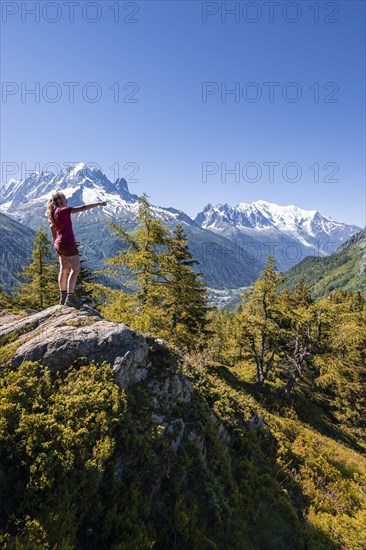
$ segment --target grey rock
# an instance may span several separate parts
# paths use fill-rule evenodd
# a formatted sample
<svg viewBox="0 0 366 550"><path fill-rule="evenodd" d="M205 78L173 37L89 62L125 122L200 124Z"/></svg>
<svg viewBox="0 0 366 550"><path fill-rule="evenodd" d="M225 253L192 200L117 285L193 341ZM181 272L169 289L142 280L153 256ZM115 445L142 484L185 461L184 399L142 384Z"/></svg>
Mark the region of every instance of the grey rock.
<svg viewBox="0 0 366 550"><path fill-rule="evenodd" d="M149 387L151 391L160 402L161 405L166 401L170 401L175 398L178 402L189 403L191 400L194 390L193 386L189 380L180 374L173 373L161 379L155 379L150 382Z"/></svg>
<svg viewBox="0 0 366 550"><path fill-rule="evenodd" d="M227 430L217 417L212 411L211 413L211 418L216 426L217 428L218 434L220 438L223 442L227 444L231 441L231 437Z"/></svg>
<svg viewBox="0 0 366 550"><path fill-rule="evenodd" d="M155 423L160 425L164 425L165 421L165 416L162 414L158 414L155 412L152 413L152 418Z"/></svg>
<svg viewBox="0 0 366 550"><path fill-rule="evenodd" d="M72 365L74 361L80 357L85 357L87 361L94 361L98 363L105 361L111 364L114 372L116 383L122 388L126 388L135 383L140 382L145 378L151 365L148 355L148 346L144 337L124 324L110 322L104 319L97 311L90 308L83 308L79 310L65 306L57 305L0 328L0 338L5 336L18 337L13 341L19 344L12 358L12 366L17 368L24 360L38 361L49 367L52 372L60 371Z"/></svg>
<svg viewBox="0 0 366 550"><path fill-rule="evenodd" d="M177 451L182 441L184 433L185 425L184 421L179 418L174 420L166 427L165 431L165 435L170 437L170 445L174 452Z"/></svg>
<svg viewBox="0 0 366 550"><path fill-rule="evenodd" d="M254 414L251 418L248 424L248 428L256 432L260 430L264 423L264 420L261 418L256 414Z"/></svg>

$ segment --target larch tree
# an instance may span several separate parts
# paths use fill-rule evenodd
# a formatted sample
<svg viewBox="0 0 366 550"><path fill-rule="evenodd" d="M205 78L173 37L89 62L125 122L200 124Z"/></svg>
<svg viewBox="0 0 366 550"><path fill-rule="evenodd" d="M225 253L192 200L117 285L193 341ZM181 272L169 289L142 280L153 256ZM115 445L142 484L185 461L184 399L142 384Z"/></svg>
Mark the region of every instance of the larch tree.
<svg viewBox="0 0 366 550"><path fill-rule="evenodd" d="M128 323L137 330L158 334L162 327L164 312L162 305L164 293L161 286L168 281L165 273L163 263L164 252L168 244L169 232L162 224L161 218L157 217L148 201L146 194L139 198L139 209L136 220L141 224L131 235L113 221L109 223L116 235L127 245L118 251L117 255L105 261L109 264L115 266L114 274L122 275L124 282L133 286L135 293L128 294L121 291L117 292L108 307L108 311L114 316L114 320Z"/></svg>
<svg viewBox="0 0 366 550"><path fill-rule="evenodd" d="M240 327L239 340L238 344L244 352L247 358L255 363L258 383L263 384L268 376L269 372L274 368L278 353L278 347L280 340L280 333L279 288L284 282L284 278L280 272L276 270L275 262L273 256L269 255L265 266L255 284L253 290L249 292L249 299L243 306L238 316L238 322Z"/></svg>
<svg viewBox="0 0 366 550"><path fill-rule="evenodd" d="M278 348L278 353L280 358L278 362L278 367L281 377L285 377L286 383L284 393L286 397L290 397L295 385L302 376L305 368L311 363L313 355L314 330L316 330L317 316L317 312L309 289L302 278L293 292L289 293L287 288L283 289L279 301L280 310L281 314L279 320L280 329L279 332L280 337Z"/></svg>
<svg viewBox="0 0 366 550"><path fill-rule="evenodd" d="M12 296L7 293L4 291L2 282L0 282L0 310L12 310L14 306Z"/></svg>
<svg viewBox="0 0 366 550"><path fill-rule="evenodd" d="M25 282L20 283L16 289L14 298L17 304L21 307L27 307L41 310L58 303L59 294L58 279L58 268L56 260L52 260L51 251L51 244L43 227L41 226L34 238L31 263L27 266L23 266L22 271L19 275L25 279Z"/></svg>
<svg viewBox="0 0 366 550"><path fill-rule="evenodd" d="M136 293L127 294L121 291L115 293L106 313L112 315L114 320L128 323L134 328L164 338L178 346L189 348L194 344L194 336L204 334L207 323L206 287L199 274L194 272L193 267L197 262L192 258L181 224L177 226L173 234L164 226L161 218L156 215L145 194L139 200L139 211L137 217L140 225L131 235L112 221L110 226L126 245L114 257L107 260L110 265L114 265L124 278L129 277Z"/></svg>
<svg viewBox="0 0 366 550"><path fill-rule="evenodd" d="M365 429L366 425L364 412L366 405L366 305L362 296L358 291L346 291L339 289L319 302L322 312L321 340L316 343L317 354L315 360L318 370L316 384L327 396L327 401L334 416L351 430L360 429Z"/></svg>
<svg viewBox="0 0 366 550"><path fill-rule="evenodd" d="M240 354L240 348L238 345L239 337L238 339L237 328L238 324L236 315L232 312L223 308L219 309L212 308L209 312L210 328L211 335L210 336L206 351L205 358L213 361L231 365L235 365L238 358L241 359Z"/></svg>

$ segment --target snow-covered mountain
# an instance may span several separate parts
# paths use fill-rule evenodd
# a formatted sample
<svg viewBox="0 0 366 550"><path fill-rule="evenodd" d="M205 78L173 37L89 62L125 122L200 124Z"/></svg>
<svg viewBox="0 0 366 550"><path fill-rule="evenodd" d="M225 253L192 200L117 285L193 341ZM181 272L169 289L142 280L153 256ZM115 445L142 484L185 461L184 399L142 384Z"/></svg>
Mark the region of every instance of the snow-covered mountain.
<svg viewBox="0 0 366 550"><path fill-rule="evenodd" d="M86 165L82 163L78 163L63 169L56 175L51 172L43 172L31 174L25 179L20 181L11 179L1 188L0 206L2 212L7 214L27 225L31 225L35 212L38 219L40 208L44 211L48 200L55 191L62 191L68 199L68 204L74 206L94 202L107 201L108 205L101 210L93 210L93 214L117 217L119 213L131 210L135 212L138 196L129 192L126 180L118 179L113 183L98 169ZM83 218L86 213L80 213L79 219Z"/></svg>
<svg viewBox="0 0 366 550"><path fill-rule="evenodd" d="M250 204L240 203L234 208L226 204L214 206L210 203L193 220L182 211L167 207L153 206L155 211L169 228L173 228L179 220L183 224L193 256L201 262L199 267L205 275L207 284L214 288L235 288L250 284L256 277L263 266L269 253L274 253L278 269L287 270L309 255L322 256L330 254L361 229L356 226L336 222L323 216L317 211L307 211L295 206L280 206L264 201L260 201ZM102 261L116 251L118 245L107 222L112 219L122 224L126 230L132 230L137 226L138 196L129 192L127 181L121 177L112 183L99 169L81 163L77 163L63 169L58 175L50 172L33 173L23 180L10 179L0 190L0 211L15 220L35 230L42 224L48 229L48 224L45 212L48 200L55 191L63 191L70 206L106 201L108 205L77 214L73 218L75 233L81 244L81 250L90 260L93 268L103 268Z"/></svg>
<svg viewBox="0 0 366 550"><path fill-rule="evenodd" d="M68 200L68 205L75 206L90 203L107 201L107 205L73 215L73 224L76 238L80 242L79 251L86 257L91 268L105 270L104 260L114 255L121 246L120 241L113 233L108 223L112 219L129 231L137 228L138 196L130 193L125 179L118 179L113 183L98 169L89 167L81 162L63 169L58 175L48 172L35 173L20 181L13 179L8 181L0 190L0 211L16 221L36 230L42 225L49 231L46 211L47 201L55 191L62 191ZM263 266L265 260L258 260L248 252L242 250L225 237L202 228L182 211L168 207L153 206L154 211L162 218L164 223L169 229L173 229L178 221L183 224L192 256L200 262L197 270L202 272L208 286L216 289L235 288L250 284L255 280Z"/></svg>
<svg viewBox="0 0 366 550"><path fill-rule="evenodd" d="M88 220L129 218L134 219L138 210L138 195L130 193L125 178L119 178L113 183L98 169L82 163L78 163L62 169L57 176L51 172L32 173L24 180L11 179L1 188L0 197L0 210L19 222L34 228L38 228L40 215L44 217L44 213L47 202L54 192L62 191L68 200L68 206L74 206L89 203L107 201L106 206L77 214L76 218L80 221L87 217ZM191 225L195 225L192 219L183 212L172 208L163 208L155 206L155 211L166 220L178 219Z"/></svg>
<svg viewBox="0 0 366 550"><path fill-rule="evenodd" d="M324 216L316 210L307 211L294 205L282 206L261 200L253 203L240 203L233 208L227 204L214 206L210 203L196 216L195 221L201 227L225 236L258 256L273 252L279 268L286 269L292 266L308 255L324 256L332 253L344 242L361 229L359 227L338 222Z"/></svg>

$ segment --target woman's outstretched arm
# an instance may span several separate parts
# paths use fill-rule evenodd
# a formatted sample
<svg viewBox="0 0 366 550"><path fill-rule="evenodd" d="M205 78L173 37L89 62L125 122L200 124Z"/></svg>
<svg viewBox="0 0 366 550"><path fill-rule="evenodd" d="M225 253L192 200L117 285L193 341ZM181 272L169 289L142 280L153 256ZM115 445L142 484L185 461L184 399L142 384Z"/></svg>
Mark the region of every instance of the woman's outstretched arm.
<svg viewBox="0 0 366 550"><path fill-rule="evenodd" d="M71 207L71 214L72 214L85 211L93 208L99 206L106 206L107 204L107 202L105 201L103 202L93 203L85 205L75 207Z"/></svg>

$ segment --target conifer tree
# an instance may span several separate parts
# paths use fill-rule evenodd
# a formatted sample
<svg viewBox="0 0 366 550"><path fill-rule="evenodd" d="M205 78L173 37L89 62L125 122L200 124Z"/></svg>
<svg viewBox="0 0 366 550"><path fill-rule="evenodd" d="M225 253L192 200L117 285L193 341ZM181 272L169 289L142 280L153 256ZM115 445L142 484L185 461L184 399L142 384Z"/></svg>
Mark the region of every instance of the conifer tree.
<svg viewBox="0 0 366 550"><path fill-rule="evenodd" d="M140 209L137 218L141 224L131 235L111 221L112 228L127 246L119 251L115 257L108 259L107 263L123 269L124 276L128 271L137 290L134 296L121 292L116 292L108 308L108 312L117 320L128 323L136 329L162 337L180 346L188 348L194 345L193 335L204 334L207 323L206 287L199 274L195 273L192 266L199 262L192 258L182 227L179 223L173 235L164 227L161 219L157 217L144 194L139 200Z"/></svg>
<svg viewBox="0 0 366 550"><path fill-rule="evenodd" d="M166 245L168 232L163 226L160 219L156 218L148 201L145 193L143 196L138 199L139 207L139 211L136 218L141 224L131 236L114 222L110 222L111 227L117 234L128 246L128 248L124 248L114 257L107 260L109 264L128 267L134 277L137 278L139 288L138 293L138 300L143 304L147 303L152 300L153 290L160 281L162 274L161 264L160 260L161 256L161 249Z"/></svg>
<svg viewBox="0 0 366 550"><path fill-rule="evenodd" d="M194 259L188 248L186 237L181 224L177 224L172 237L168 240L163 262L165 281L162 288L163 296L164 316L168 322L169 327L176 344L190 348L194 343L194 337L201 333L205 333L205 329L208 323L207 315L208 309L206 298L206 286L201 278L203 273L195 273L192 267L200 262Z"/></svg>
<svg viewBox="0 0 366 550"><path fill-rule="evenodd" d="M58 271L57 262L51 259L51 244L42 225L36 234L34 239L31 264L27 266L23 266L22 272L18 274L25 279L26 283L20 283L15 291L15 299L18 305L35 309L44 309L58 303L59 294L58 279Z"/></svg>
<svg viewBox="0 0 366 550"><path fill-rule="evenodd" d="M246 353L249 359L255 362L257 374L257 381L260 385L264 383L269 373L273 368L278 354L278 347L280 340L280 330L279 287L284 283L284 278L281 273L276 270L275 263L273 256L269 254L266 264L255 284L253 290L249 292L250 299L243 307L241 312L238 316L240 328L239 345Z"/></svg>
<svg viewBox="0 0 366 550"><path fill-rule="evenodd" d="M301 279L294 291L290 293L286 285L281 289L278 295L276 308L277 310L277 336L276 340L277 354L276 366L278 375L287 382L284 391L286 398L290 396L298 380L302 377L305 367L311 363L314 337L313 334L316 324L316 309L313 305L314 302L309 289L304 280L305 279Z"/></svg>
<svg viewBox="0 0 366 550"><path fill-rule="evenodd" d="M3 285L1 281L0 284L0 311L3 310L12 310L14 305L13 302L11 295L7 294L3 289Z"/></svg>
<svg viewBox="0 0 366 550"><path fill-rule="evenodd" d="M209 344L205 352L205 358L213 360L213 361L228 364L235 364L238 355L241 359L240 339L238 335L237 326L241 329L240 325L237 323L237 319L234 313L224 309L216 310L214 309L209 312L209 318L211 322L209 331L213 333L210 335Z"/></svg>
<svg viewBox="0 0 366 550"><path fill-rule="evenodd" d="M295 385L303 375L305 367L310 365L313 355L313 330L316 323L316 312L311 303L307 303L307 299L306 295L298 295L295 291L287 305L282 311L282 318L280 334L280 340L278 348L280 357L278 368L282 370L281 374L286 380L286 384L284 392L286 397L290 397Z"/></svg>
<svg viewBox="0 0 366 550"><path fill-rule="evenodd" d="M122 268L122 276L131 278L126 284L131 284L138 289L134 296L121 292L118 301L119 319L114 319L126 322L132 321L132 326L139 331L155 333L161 329L163 314L162 303L163 299L162 284L167 281L164 273L163 260L164 251L168 242L169 231L163 226L161 221L154 213L145 193L138 199L139 211L136 218L141 225L130 235L115 223L110 221L111 227L127 246L119 251L116 256L105 261L109 264L114 265L117 269L114 273L121 273L120 268ZM111 303L110 308L116 312L116 303Z"/></svg>
<svg viewBox="0 0 366 550"><path fill-rule="evenodd" d="M311 293L309 287L305 282L304 277L301 277L292 295L292 299L296 305L308 306L313 303L314 303L314 299L312 298Z"/></svg>
<svg viewBox="0 0 366 550"><path fill-rule="evenodd" d="M323 391L334 416L351 430L355 430L356 426L365 428L366 384L365 360L366 356L366 308L364 300L358 291L346 291L339 289L319 302L318 307L322 311L321 322L321 339L315 343L317 355L315 361L318 368L317 386Z"/></svg>

